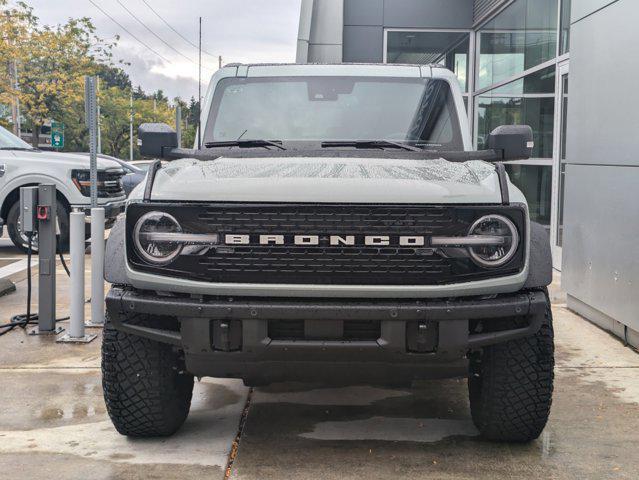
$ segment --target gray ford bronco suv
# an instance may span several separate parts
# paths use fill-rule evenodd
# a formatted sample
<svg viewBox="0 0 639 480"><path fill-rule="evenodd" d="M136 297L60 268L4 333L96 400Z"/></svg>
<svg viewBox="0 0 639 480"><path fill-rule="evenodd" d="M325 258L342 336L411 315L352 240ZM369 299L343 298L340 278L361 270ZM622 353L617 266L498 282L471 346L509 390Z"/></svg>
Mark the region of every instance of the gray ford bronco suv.
<svg viewBox="0 0 639 480"><path fill-rule="evenodd" d="M133 191L124 214L112 229L107 246L106 280L113 284L106 301L107 313L102 358L104 396L109 414L118 432L135 437L172 435L184 423L189 411L195 376L239 378L252 387L288 380L353 384L411 385L414 380L468 377L471 416L485 439L526 443L540 436L551 408L554 361L553 328L547 288L553 275L547 231L530 220L525 197L509 180L502 162L530 157L533 146L531 129L526 126L499 126L487 140L488 150L474 152L462 94L454 74L440 66L340 65L230 65L214 75L202 107L201 148L177 149L176 133L166 125L142 124L139 135L143 154L166 160L154 163L145 181Z"/></svg>

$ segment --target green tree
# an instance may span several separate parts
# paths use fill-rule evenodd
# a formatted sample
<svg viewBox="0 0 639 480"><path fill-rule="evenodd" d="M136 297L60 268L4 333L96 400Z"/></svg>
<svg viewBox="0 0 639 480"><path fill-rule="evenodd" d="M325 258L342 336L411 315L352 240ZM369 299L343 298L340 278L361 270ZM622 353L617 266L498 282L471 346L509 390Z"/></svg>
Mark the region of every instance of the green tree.
<svg viewBox="0 0 639 480"><path fill-rule="evenodd" d="M84 75L98 75L100 79L101 135L103 153L123 158L129 158L131 99L133 95L134 156L139 158L136 136L140 123L155 122L174 123L175 115L174 105L180 105L183 112L183 144L191 146L194 140L198 106L193 97L189 104L178 98L170 102L162 90L148 94L139 86L133 88L130 77L122 67L127 64L113 65L111 52L116 42L106 42L95 35L95 29L88 18L70 19L64 24L53 27L41 26L31 7L22 1L11 5L6 0L0 0L0 111L6 111L1 104L10 104L16 97L20 99L23 114L33 129L33 144L38 145L38 134L45 121L54 119L65 124L65 151L85 151L89 149L84 107ZM14 63L18 63L20 75L17 89L9 73Z"/></svg>
<svg viewBox="0 0 639 480"><path fill-rule="evenodd" d="M100 90L102 149L103 153L121 158L129 158L130 128L130 92L114 87ZM139 153L137 145L137 130L140 124L152 122L173 123L175 114L174 108L165 100L161 101L145 98L134 99L133 109L134 145L134 157L139 159Z"/></svg>
<svg viewBox="0 0 639 480"><path fill-rule="evenodd" d="M121 68L111 65L99 64L97 67L97 75L99 76L101 83L101 87L116 87L122 90L130 91L132 83L128 74Z"/></svg>
<svg viewBox="0 0 639 480"><path fill-rule="evenodd" d="M0 35L3 39L4 48L9 52L8 58L15 60L19 66L19 79L17 87L11 81L1 78L0 90L5 91L10 96L19 98L23 112L31 120L34 146L38 146L38 134L45 121L59 115L64 106L83 99L83 76L97 74L99 63L106 64L111 62L113 43L108 43L95 35L95 28L89 18L70 19L64 24L52 27L39 25L31 7L22 2L18 3L15 8L7 8L7 0L0 0L0 4L3 8L0 25Z"/></svg>

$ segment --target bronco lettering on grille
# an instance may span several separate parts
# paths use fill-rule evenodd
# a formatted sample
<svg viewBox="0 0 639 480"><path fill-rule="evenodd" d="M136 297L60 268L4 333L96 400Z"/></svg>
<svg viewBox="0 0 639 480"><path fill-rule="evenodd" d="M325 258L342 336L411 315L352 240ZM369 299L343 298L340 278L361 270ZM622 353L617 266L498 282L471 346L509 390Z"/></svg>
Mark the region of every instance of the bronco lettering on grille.
<svg viewBox="0 0 639 480"><path fill-rule="evenodd" d="M322 236L316 235L282 235L278 234L260 235L238 234L226 234L225 239L225 245L250 245L273 246L293 245L298 246L319 246L323 244L334 246L391 246L414 247L423 247L426 243L426 237L422 236L400 236L372 235L373 236L339 235Z"/></svg>

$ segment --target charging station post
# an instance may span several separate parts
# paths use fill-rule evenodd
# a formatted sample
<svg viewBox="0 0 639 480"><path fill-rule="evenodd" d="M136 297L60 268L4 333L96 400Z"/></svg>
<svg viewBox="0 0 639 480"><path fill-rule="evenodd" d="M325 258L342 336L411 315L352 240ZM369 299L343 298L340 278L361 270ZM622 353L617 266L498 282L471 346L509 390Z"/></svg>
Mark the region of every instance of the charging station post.
<svg viewBox="0 0 639 480"><path fill-rule="evenodd" d="M20 211L21 231L32 240L36 236L39 259L38 266L39 270L38 279L39 292L38 297L38 326L28 333L34 335L56 335L64 330L56 325L56 230L57 226L56 193L56 186L52 184L42 184L37 187L27 187L21 188Z"/></svg>
<svg viewBox="0 0 639 480"><path fill-rule="evenodd" d="M56 328L56 223L57 219L56 200L56 185L39 185L38 190L38 205L37 209L38 229L39 275L39 293L38 312L39 316L38 327L39 333L48 332L55 332Z"/></svg>

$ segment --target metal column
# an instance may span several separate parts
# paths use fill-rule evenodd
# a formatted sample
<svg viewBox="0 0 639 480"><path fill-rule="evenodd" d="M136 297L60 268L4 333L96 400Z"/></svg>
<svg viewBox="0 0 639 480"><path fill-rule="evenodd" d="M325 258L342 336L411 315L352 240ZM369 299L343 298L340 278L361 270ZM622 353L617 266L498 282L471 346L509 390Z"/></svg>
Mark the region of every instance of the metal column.
<svg viewBox="0 0 639 480"><path fill-rule="evenodd" d="M70 215L70 252L71 258L70 275L71 279L70 286L70 318L68 334L57 340L57 342L64 343L88 343L97 338L95 334L87 335L85 332L85 279L85 216L84 212L72 212Z"/></svg>
<svg viewBox="0 0 639 480"><path fill-rule="evenodd" d="M182 113L181 106L178 104L176 107L176 124L177 144L178 148L182 148L182 126L181 128L182 120Z"/></svg>
<svg viewBox="0 0 639 480"><path fill-rule="evenodd" d="M101 326L105 323L104 308L104 267L105 245L105 212L104 208L93 208L91 211L91 319L90 326Z"/></svg>
<svg viewBox="0 0 639 480"><path fill-rule="evenodd" d="M92 289L91 296L91 320L86 326L102 326L104 322L104 277L103 273L104 257L104 242L105 212L103 208L98 208L97 163L98 143L98 106L96 90L97 84L97 78L88 76L85 79L85 99L86 119L90 135L90 148L91 212L91 285Z"/></svg>
<svg viewBox="0 0 639 480"><path fill-rule="evenodd" d="M96 86L96 77L85 76L85 109L86 123L89 130L90 144L90 179L91 185L90 189L91 201L91 208L95 208L98 206L97 185L97 164L98 142L98 129L97 120L98 116Z"/></svg>

